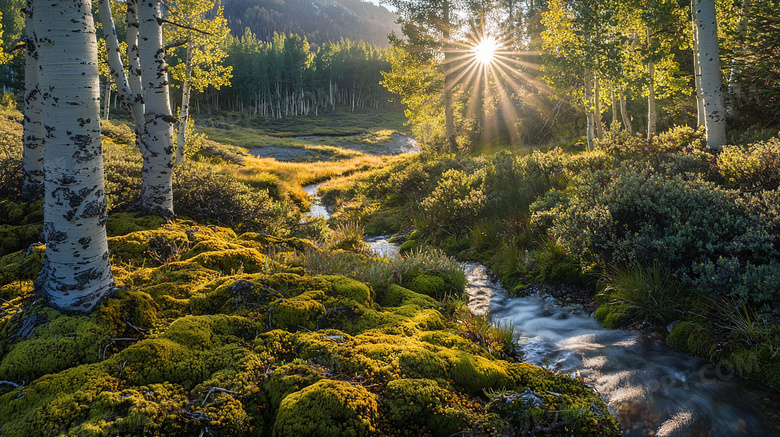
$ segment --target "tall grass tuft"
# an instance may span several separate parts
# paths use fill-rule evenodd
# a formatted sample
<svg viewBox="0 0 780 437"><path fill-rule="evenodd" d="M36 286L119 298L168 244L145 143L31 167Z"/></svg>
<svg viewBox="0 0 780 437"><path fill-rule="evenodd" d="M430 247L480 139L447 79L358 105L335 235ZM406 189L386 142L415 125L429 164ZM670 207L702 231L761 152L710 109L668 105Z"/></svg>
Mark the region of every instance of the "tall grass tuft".
<svg viewBox="0 0 780 437"><path fill-rule="evenodd" d="M685 295L686 289L674 279L667 270L654 262L652 268L644 268L640 266L632 266L614 269L612 273L605 274L602 279L604 284L603 296L607 296L611 305L622 305L630 309L636 317L646 320L659 323L669 323L678 317L678 310Z"/></svg>

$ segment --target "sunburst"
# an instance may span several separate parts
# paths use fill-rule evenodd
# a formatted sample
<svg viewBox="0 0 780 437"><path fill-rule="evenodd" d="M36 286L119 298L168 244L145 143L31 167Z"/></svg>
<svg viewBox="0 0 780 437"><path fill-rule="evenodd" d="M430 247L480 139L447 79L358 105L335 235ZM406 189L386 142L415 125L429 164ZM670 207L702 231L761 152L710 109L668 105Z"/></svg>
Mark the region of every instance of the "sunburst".
<svg viewBox="0 0 780 437"><path fill-rule="evenodd" d="M475 58L478 62L484 65L490 65L494 61L496 54L500 48L500 44L491 36L487 36L474 46L473 50Z"/></svg>

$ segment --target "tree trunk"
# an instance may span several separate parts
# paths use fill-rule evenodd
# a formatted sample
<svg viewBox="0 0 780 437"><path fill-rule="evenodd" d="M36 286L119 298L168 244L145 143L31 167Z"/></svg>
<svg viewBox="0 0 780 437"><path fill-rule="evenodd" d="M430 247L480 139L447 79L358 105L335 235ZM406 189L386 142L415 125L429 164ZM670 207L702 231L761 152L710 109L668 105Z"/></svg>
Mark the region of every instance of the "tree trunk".
<svg viewBox="0 0 780 437"><path fill-rule="evenodd" d="M734 111L738 105L742 104L743 96L739 77L741 70L734 59L733 61L729 76L728 89L731 99L728 109L731 114ZM741 16L737 28L737 32L740 37L744 37L747 30L747 17L752 7L752 0L742 0ZM743 47L735 48L735 58L739 53Z"/></svg>
<svg viewBox="0 0 780 437"><path fill-rule="evenodd" d="M146 149L143 155L143 166L141 200L141 208L145 211L157 213L166 218L174 217L172 191L172 173L174 148L173 135L173 124L175 119L171 114L165 55L162 43L162 22L159 0L142 2L138 6L139 28L139 58L142 69L142 79L144 87L145 115L144 120L146 143Z"/></svg>
<svg viewBox="0 0 780 437"><path fill-rule="evenodd" d="M627 110L627 106L625 96L621 86L619 89L619 99L621 115L623 122L625 128L630 135L633 135L633 132L631 120Z"/></svg>
<svg viewBox="0 0 780 437"><path fill-rule="evenodd" d="M33 0L26 0L26 28L27 40L25 45L26 49L25 66L25 94L22 172L23 176L22 189L22 198L27 201L35 200L43 194L44 177L43 170L43 164L46 132L43 126L42 112L42 95L37 81L38 61L37 44L33 15Z"/></svg>
<svg viewBox="0 0 780 437"><path fill-rule="evenodd" d="M705 119L704 102L702 96L701 75L701 71L699 47L699 30L696 17L696 8L692 0L691 10L692 8L693 46L695 91L697 106L697 127L705 127Z"/></svg>
<svg viewBox="0 0 780 437"><path fill-rule="evenodd" d="M602 131L602 120L601 105L600 88L600 84L598 74L594 74L594 92L595 96L594 109L594 118L596 137L601 139L603 134Z"/></svg>
<svg viewBox="0 0 780 437"><path fill-rule="evenodd" d="M444 53L444 90L445 122L446 140L450 153L457 153L457 146L455 134L454 115L454 111L452 73L452 64L450 60L450 0L443 0L443 23Z"/></svg>
<svg viewBox="0 0 780 437"><path fill-rule="evenodd" d="M187 45L186 60L186 67L185 77L182 86L182 97L179 116L177 146L175 164L182 164L185 159L184 151L187 139L187 125L189 118L190 105L191 83L193 68L193 57L194 45L191 40Z"/></svg>
<svg viewBox="0 0 780 437"><path fill-rule="evenodd" d="M126 79L130 92L129 100L125 103L131 105L131 112L134 122L136 137L136 145L141 153L145 154L146 149L145 114L145 107L143 93L143 88L141 79L142 73L140 62L138 40L139 23L138 18L138 9L137 0L127 0L127 11L126 15L127 31L127 41L128 73Z"/></svg>
<svg viewBox="0 0 780 437"><path fill-rule="evenodd" d="M585 89L586 111L586 125L587 147L588 151L594 151L594 138L595 134L594 129L594 120L592 86L593 75L589 71L585 71Z"/></svg>
<svg viewBox="0 0 780 437"><path fill-rule="evenodd" d="M106 77L106 88L104 94L103 117L104 120L109 120L110 108L111 92L112 82L110 77Z"/></svg>
<svg viewBox="0 0 780 437"><path fill-rule="evenodd" d="M717 32L717 25L714 0L693 0L696 5L696 12L699 40L699 60L700 58L702 96L704 103L706 136L707 140L707 147L719 150L726 142L726 115L722 89L722 83Z"/></svg>
<svg viewBox="0 0 780 437"><path fill-rule="evenodd" d="M612 88L610 94L611 102L612 118L611 125L616 125L619 123L618 114L618 108L617 101L615 95L614 88Z"/></svg>
<svg viewBox="0 0 780 437"><path fill-rule="evenodd" d="M37 79L42 89L46 89L42 113L47 134L44 161L45 183L44 218L44 233L47 243L42 270L35 283L36 291L47 299L54 308L70 312L89 312L114 290L109 258L105 224L107 217L104 190L104 178L99 115L100 95L97 62L97 45L90 1L34 0L34 26L38 39L37 49L39 66Z"/></svg>
<svg viewBox="0 0 780 437"><path fill-rule="evenodd" d="M657 117L655 91L655 68L654 61L649 60L647 65L648 77L648 117L647 138L650 139L656 134ZM649 51L651 49L652 41L649 27L646 27L646 43Z"/></svg>

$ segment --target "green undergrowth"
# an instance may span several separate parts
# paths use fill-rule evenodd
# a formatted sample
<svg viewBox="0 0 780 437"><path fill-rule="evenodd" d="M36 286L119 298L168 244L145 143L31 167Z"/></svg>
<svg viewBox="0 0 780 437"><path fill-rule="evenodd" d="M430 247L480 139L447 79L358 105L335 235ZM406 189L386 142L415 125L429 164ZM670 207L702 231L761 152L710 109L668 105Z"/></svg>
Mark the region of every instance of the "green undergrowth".
<svg viewBox="0 0 780 437"><path fill-rule="evenodd" d="M677 126L649 140L614 129L607 130L593 152L566 152L559 147L548 151L500 152L491 155L457 156L425 152L354 178L332 183L320 190L323 198L335 211L333 222L362 223L367 232L380 235L393 234L403 253L435 246L462 260L476 260L490 267L512 294L525 295L534 283L551 284L559 297L596 302L596 318L609 328L631 328L651 325L654 332L665 332L666 326L677 322L688 331L673 333L668 342L678 348L718 363L777 388L780 383L773 373L780 361L780 306L780 172L780 143L777 138L740 145L730 145L717 152L703 148L703 131Z"/></svg>
<svg viewBox="0 0 780 437"><path fill-rule="evenodd" d="M114 276L119 289L90 315L65 315L46 307L32 295L32 282L40 268L44 246L13 252L1 258L3 311L0 315L0 381L0 427L4 436L73 435L182 435L354 436L387 435L446 436L459 432L498 436L496 423L539 435L619 435L616 422L599 396L582 382L547 369L500 359L500 355L465 335L440 299L463 292L463 273L441 253L416 253L406 258L386 260L301 239L248 232L183 220L168 223L135 214L114 214L109 220L109 245ZM495 392L505 394L534 392L543 406L526 406L518 395L496 409ZM519 419L514 412L537 407L533 421Z"/></svg>

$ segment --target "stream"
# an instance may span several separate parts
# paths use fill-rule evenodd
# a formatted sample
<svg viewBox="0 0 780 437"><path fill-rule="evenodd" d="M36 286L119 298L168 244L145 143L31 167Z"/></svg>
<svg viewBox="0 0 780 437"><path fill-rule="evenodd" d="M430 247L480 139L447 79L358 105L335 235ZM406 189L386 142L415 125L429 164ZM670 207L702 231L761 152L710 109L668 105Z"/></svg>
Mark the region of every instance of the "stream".
<svg viewBox="0 0 780 437"><path fill-rule="evenodd" d="M758 436L780 436L780 394L762 385L737 377L729 370L672 350L664 342L633 332L605 329L580 305L563 303L550 296L541 294L518 298L510 298L499 283L492 280L487 269L479 263L462 263L466 273L470 309L479 315L489 311L494 320L504 324L511 323L514 329L517 350L522 361L580 376L604 398L613 414L618 418L624 436L676 436L695 437ZM378 256L398 256L398 246L383 236L366 238L372 249ZM311 216L330 218L329 214L314 196ZM315 195L319 185L303 187Z"/></svg>

